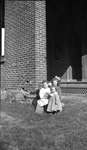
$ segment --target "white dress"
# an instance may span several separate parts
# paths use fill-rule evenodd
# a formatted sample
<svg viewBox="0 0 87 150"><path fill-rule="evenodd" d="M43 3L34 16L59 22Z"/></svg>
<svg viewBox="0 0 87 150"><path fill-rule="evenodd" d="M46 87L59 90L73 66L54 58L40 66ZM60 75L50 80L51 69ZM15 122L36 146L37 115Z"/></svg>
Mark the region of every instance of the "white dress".
<svg viewBox="0 0 87 150"><path fill-rule="evenodd" d="M41 88L39 94L40 98L37 102L40 106L44 106L48 104L48 97L50 93L50 88Z"/></svg>

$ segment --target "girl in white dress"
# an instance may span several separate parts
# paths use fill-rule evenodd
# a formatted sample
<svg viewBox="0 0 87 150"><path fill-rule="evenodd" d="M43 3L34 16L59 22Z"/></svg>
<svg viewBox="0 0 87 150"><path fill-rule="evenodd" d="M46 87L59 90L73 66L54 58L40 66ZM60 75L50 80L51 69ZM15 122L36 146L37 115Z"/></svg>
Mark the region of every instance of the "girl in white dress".
<svg viewBox="0 0 87 150"><path fill-rule="evenodd" d="M43 105L44 106L46 106L48 104L48 100L50 93L50 87L49 89L47 81L43 81L42 83L42 87L39 92L39 96L40 98L37 102L36 112L39 113L41 111L39 110L43 110ZM42 108L42 109L41 109L41 108Z"/></svg>

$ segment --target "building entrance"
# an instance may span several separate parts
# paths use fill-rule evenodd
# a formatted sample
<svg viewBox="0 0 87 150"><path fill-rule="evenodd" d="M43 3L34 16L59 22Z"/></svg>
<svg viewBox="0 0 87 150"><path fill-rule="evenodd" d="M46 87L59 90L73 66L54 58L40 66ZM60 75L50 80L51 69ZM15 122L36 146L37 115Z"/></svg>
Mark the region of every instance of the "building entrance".
<svg viewBox="0 0 87 150"><path fill-rule="evenodd" d="M72 9L70 9L69 4L70 6L69 2L61 1L54 0L46 3L46 14L47 34L47 71L48 81L56 75L60 76L63 80L68 81L76 80L77 81L81 81L82 79L82 57L81 40L79 36L78 31L75 32L75 28L73 24L72 19L73 19L71 15L72 13Z"/></svg>

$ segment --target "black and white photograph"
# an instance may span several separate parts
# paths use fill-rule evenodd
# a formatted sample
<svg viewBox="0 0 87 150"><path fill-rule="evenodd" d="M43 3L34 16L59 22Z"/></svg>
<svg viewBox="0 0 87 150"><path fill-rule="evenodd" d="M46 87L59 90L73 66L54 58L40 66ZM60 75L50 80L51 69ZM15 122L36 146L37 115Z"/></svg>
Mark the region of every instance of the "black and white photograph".
<svg viewBox="0 0 87 150"><path fill-rule="evenodd" d="M87 150L87 5L85 0L17 0L1 0L0 3L0 58L0 118L0 150Z"/></svg>

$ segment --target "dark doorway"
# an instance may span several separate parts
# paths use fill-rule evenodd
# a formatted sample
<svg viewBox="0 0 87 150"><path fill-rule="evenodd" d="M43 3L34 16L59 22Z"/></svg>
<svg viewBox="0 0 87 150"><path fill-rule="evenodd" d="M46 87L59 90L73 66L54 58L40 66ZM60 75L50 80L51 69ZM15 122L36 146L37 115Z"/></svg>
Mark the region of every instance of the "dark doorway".
<svg viewBox="0 0 87 150"><path fill-rule="evenodd" d="M65 79L67 78L66 75L67 70L70 65L72 68L72 75L73 79L80 80L81 80L82 76L81 65L81 42L79 37L78 30L75 32L74 33L75 28L73 24L72 7L72 3L67 0L66 1L62 0L51 0L46 2L46 15L47 21L46 19L47 27L47 72L48 80L52 79L55 75L57 75L64 78ZM65 77L64 75L65 73ZM74 8L73 9L74 11Z"/></svg>

